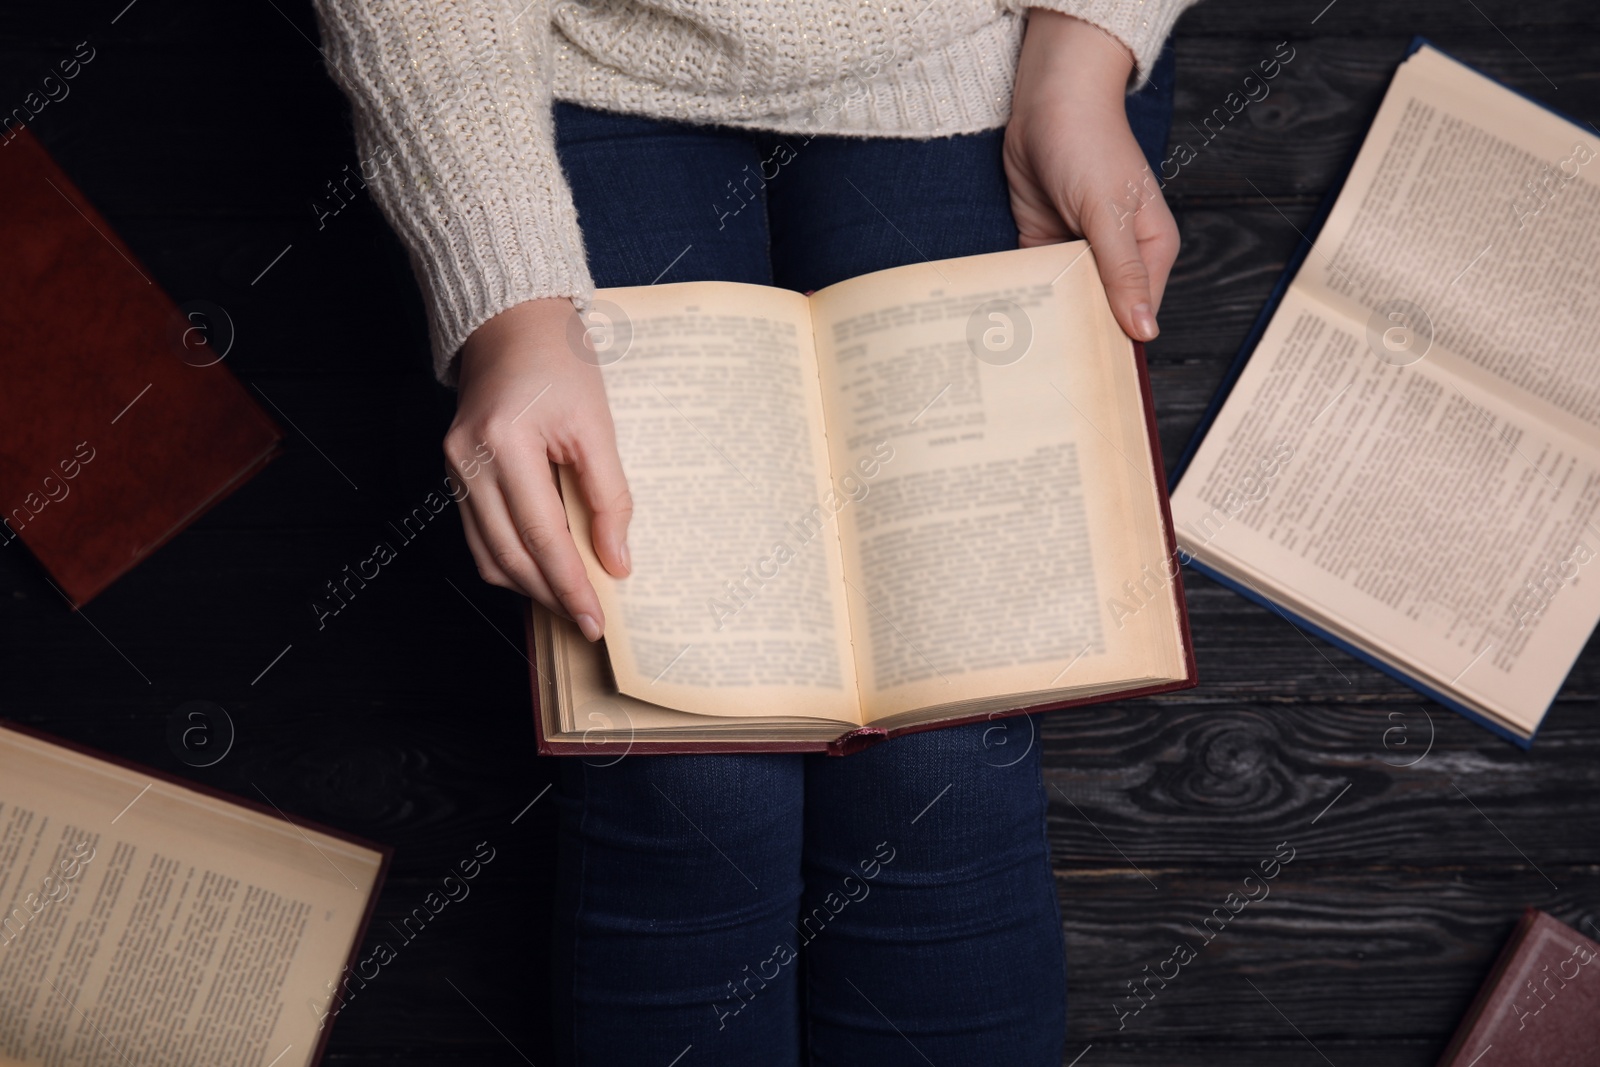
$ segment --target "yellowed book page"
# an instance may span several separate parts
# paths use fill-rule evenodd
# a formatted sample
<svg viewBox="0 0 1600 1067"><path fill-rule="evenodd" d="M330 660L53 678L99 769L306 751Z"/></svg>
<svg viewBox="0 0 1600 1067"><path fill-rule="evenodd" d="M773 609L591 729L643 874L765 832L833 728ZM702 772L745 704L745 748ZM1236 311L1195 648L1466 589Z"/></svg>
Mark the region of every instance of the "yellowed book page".
<svg viewBox="0 0 1600 1067"><path fill-rule="evenodd" d="M0 956L0 1056L21 1064L163 1066L180 1062L242 1067L309 1064L382 864L380 855L330 836L218 801L0 728Z"/></svg>
<svg viewBox="0 0 1600 1067"><path fill-rule="evenodd" d="M1600 445L1600 137L1511 92L1429 47L1402 63L1338 200L1295 282L1390 348L1392 362L1424 357L1513 399L1537 420Z"/></svg>
<svg viewBox="0 0 1600 1067"><path fill-rule="evenodd" d="M813 301L833 469L840 483L852 476L859 487L839 514L852 627L868 719L952 702L1154 676L1179 676L1178 641L1159 505L1132 347L1112 317L1088 245L1075 243L894 268L814 293Z"/></svg>
<svg viewBox="0 0 1600 1067"><path fill-rule="evenodd" d="M1337 628L1390 655L1436 686L1459 691L1532 732L1600 616L1600 586L1590 565L1600 550L1600 455L1584 443L1538 423L1495 391L1459 377L1429 359L1398 367L1376 356L1361 324L1335 317L1319 302L1290 290L1171 499L1180 546L1202 561L1221 560L1269 594L1281 588L1310 603Z"/></svg>
<svg viewBox="0 0 1600 1067"><path fill-rule="evenodd" d="M712 717L666 708L617 692L608 672L604 649L589 643L574 624L538 608L535 623L540 658L540 676L542 700L547 696L555 701L554 725L563 733L576 733L591 750L587 757L604 763L628 751L628 741L647 742L664 731L680 735L693 731L716 732L716 737L741 729L752 738L767 736L774 729L793 727L830 738L851 729L848 725L807 718L779 717Z"/></svg>
<svg viewBox="0 0 1600 1067"><path fill-rule="evenodd" d="M609 577L593 553L588 521L571 474L563 469L563 488L573 532L607 616L607 647L620 692L654 704L705 715L744 716L795 715L859 723L859 701L842 586L838 530L826 503L838 495L831 488L808 303L799 293L740 283L696 282L600 291L597 307L613 321L600 360L635 510L628 536L633 570L623 581Z"/></svg>

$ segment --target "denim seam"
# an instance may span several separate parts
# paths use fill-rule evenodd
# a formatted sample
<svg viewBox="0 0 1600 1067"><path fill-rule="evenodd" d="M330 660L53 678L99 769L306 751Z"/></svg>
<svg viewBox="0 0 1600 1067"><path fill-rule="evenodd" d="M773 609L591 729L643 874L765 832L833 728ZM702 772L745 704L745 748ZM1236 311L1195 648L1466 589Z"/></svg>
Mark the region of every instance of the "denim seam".
<svg viewBox="0 0 1600 1067"><path fill-rule="evenodd" d="M578 854L577 891L572 917L572 931L571 1016L569 1022L571 1029L574 1067L579 1067L586 1059L581 1039L579 987L579 963L581 956L579 949L587 874L588 853L585 831L588 809L589 782L588 775L589 766L585 760L580 760L579 816L576 831L576 845Z"/></svg>
<svg viewBox="0 0 1600 1067"><path fill-rule="evenodd" d="M796 1061L804 1067L809 1067L814 1061L814 1031L811 1004L812 969L807 958L800 955L806 949L802 939L796 939L803 942L796 945L797 999L796 1009L799 1014L797 1034L800 1038L800 1047L796 1052ZM807 891L807 837L805 828L810 790L810 766L816 760L836 757L812 754L801 757L800 776L800 809L802 822L799 857L800 890L795 901L796 909L791 916L799 920L804 909ZM768 226L769 247L771 230Z"/></svg>
<svg viewBox="0 0 1600 1067"><path fill-rule="evenodd" d="M807 1066L814 1062L814 1035L813 1022L810 1006L811 997L810 993L811 977L808 972L800 990L800 1003L799 1008L801 1015L800 1019L803 1030L802 1050Z"/></svg>
<svg viewBox="0 0 1600 1067"><path fill-rule="evenodd" d="M776 282L775 270L773 266L772 245L773 246L770 197L764 178L760 196L763 219L763 231L764 255L767 265L769 282ZM758 162L761 155L758 150Z"/></svg>
<svg viewBox="0 0 1600 1067"><path fill-rule="evenodd" d="M1036 774L1039 785L1040 809L1039 824L1045 858L1045 887L1050 899L1055 921L1055 928L1060 949L1060 960L1063 1000L1061 1008L1063 1018L1062 1033L1063 1045L1066 1037L1066 999L1069 977L1066 942L1059 896L1055 886L1053 864L1048 833L1049 797L1043 774L1043 747L1041 741L1040 758L1036 764ZM1042 728L1042 715L1040 715L1036 727L1036 737Z"/></svg>

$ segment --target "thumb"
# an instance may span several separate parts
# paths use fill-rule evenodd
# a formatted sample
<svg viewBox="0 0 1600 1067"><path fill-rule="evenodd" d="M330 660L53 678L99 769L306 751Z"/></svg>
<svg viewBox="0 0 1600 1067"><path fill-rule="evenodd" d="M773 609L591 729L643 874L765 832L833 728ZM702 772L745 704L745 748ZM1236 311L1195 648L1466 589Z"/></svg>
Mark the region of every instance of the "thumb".
<svg viewBox="0 0 1600 1067"><path fill-rule="evenodd" d="M1130 220L1120 214L1112 204L1108 209L1091 213L1092 218L1085 220L1084 235L1089 242L1114 315L1125 332L1134 340L1147 341L1154 339L1158 333L1149 272L1142 257L1136 234Z"/></svg>

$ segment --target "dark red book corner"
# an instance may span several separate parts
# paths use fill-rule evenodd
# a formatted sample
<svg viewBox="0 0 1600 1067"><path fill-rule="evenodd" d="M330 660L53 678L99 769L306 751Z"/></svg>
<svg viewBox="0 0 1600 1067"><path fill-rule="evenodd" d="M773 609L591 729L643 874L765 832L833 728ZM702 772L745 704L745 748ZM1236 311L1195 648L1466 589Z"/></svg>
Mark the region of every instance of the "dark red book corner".
<svg viewBox="0 0 1600 1067"><path fill-rule="evenodd" d="M26 544L75 606L81 606L259 470L279 449L282 434L229 371L195 325L179 309L28 131L0 143L0 552Z"/></svg>
<svg viewBox="0 0 1600 1067"><path fill-rule="evenodd" d="M1600 1062L1600 944L1538 909L1528 908L1507 942L1478 995L1439 1062L1438 1067L1591 1067Z"/></svg>

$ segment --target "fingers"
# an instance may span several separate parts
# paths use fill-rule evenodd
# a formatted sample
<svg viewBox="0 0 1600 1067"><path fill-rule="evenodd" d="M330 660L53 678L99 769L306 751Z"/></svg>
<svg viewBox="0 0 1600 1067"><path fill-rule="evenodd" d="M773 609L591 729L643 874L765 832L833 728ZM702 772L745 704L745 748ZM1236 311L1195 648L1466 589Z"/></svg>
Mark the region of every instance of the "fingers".
<svg viewBox="0 0 1600 1067"><path fill-rule="evenodd" d="M1141 257L1149 274L1153 311L1159 311L1166 285L1180 248L1180 239L1176 222L1164 200L1159 196L1145 205L1143 213L1147 217L1135 223L1135 230L1139 244Z"/></svg>
<svg viewBox="0 0 1600 1067"><path fill-rule="evenodd" d="M527 590L494 562L494 556L481 530L473 508L472 500L481 499L481 493L458 503L458 509L463 526L464 535L481 578L487 583L527 595ZM494 492L493 487L488 486L482 492Z"/></svg>
<svg viewBox="0 0 1600 1067"><path fill-rule="evenodd" d="M620 577L629 571L625 537L632 503L622 474L598 368L573 358L567 343L571 328L580 324L569 298L546 298L516 304L479 326L462 345L457 415L444 441L446 457L467 476L482 479L469 499L462 501L465 534L485 581L522 591L554 612L572 619L590 641L599 639L604 629L604 613L571 533L549 463L571 464L596 513L595 550L605 568ZM552 397L536 408L547 392Z"/></svg>
<svg viewBox="0 0 1600 1067"><path fill-rule="evenodd" d="M497 485L491 483L480 487L461 507L464 531L481 577L487 582L529 596L557 615L571 618L536 564L521 545Z"/></svg>
<svg viewBox="0 0 1600 1067"><path fill-rule="evenodd" d="M626 577L631 570L631 561L626 538L633 511L632 499L612 436L609 432L599 442L589 438L577 445L573 465L579 486L592 515L591 526L595 552L608 571L616 577Z"/></svg>
<svg viewBox="0 0 1600 1067"><path fill-rule="evenodd" d="M498 485L487 484L460 505L463 529L480 574L486 582L528 595L556 614L576 622L589 640L597 640L603 633L604 615L575 550L553 483L549 486L558 518L554 524L546 523L546 502L541 500L528 510L532 517L522 524L513 518ZM564 579L554 584L543 573L541 560L546 560Z"/></svg>
<svg viewBox="0 0 1600 1067"><path fill-rule="evenodd" d="M517 592L524 592L495 562L479 529L470 504L463 499L458 506L466 541L481 578L487 583Z"/></svg>
<svg viewBox="0 0 1600 1067"><path fill-rule="evenodd" d="M1126 333L1135 340L1146 341L1154 339L1159 332L1155 317L1158 300L1152 288L1152 273L1141 252L1141 243L1137 237L1138 216L1152 209L1154 203L1144 202L1134 214L1119 213L1113 203L1104 209L1089 211L1084 221L1084 235L1092 247L1100 275L1115 317ZM1165 271L1163 267L1161 283L1164 287Z"/></svg>
<svg viewBox="0 0 1600 1067"><path fill-rule="evenodd" d="M509 557L510 566L526 572L530 563L547 583L557 602L591 642L603 634L604 618L598 597L590 583L567 524L564 509L542 450L517 464L522 476L502 479L499 485L505 503L505 515L484 515L484 531L497 564L506 570Z"/></svg>

